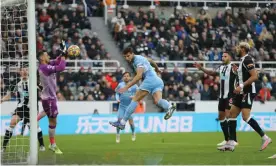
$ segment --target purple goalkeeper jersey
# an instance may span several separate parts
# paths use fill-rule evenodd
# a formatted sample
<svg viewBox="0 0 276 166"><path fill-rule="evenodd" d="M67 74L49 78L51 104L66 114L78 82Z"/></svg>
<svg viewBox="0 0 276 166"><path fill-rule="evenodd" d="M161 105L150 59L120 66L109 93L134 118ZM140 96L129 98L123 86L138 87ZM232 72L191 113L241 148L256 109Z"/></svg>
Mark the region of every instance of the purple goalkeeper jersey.
<svg viewBox="0 0 276 166"><path fill-rule="evenodd" d="M56 72L59 72L64 71L66 64L66 62L65 61L60 59L62 57L58 57L57 59L52 61L48 64L40 64L39 67L40 82L43 88L41 95L41 99L43 100L52 99L57 99L56 92L57 88L56 77Z"/></svg>

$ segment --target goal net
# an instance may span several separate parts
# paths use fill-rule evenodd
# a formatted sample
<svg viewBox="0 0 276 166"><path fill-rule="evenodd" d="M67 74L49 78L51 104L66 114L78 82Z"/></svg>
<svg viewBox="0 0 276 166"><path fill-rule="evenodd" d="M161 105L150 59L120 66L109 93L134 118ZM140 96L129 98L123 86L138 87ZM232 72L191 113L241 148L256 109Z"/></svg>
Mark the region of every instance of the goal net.
<svg viewBox="0 0 276 166"><path fill-rule="evenodd" d="M0 65L1 73L1 99L10 92L15 89L16 85L21 81L20 72L20 68L29 68L29 53L30 53L28 45L29 40L28 35L28 20L27 13L28 5L27 0L1 0L0 7L1 5L1 61ZM24 117L24 119L17 124L14 128L10 127L11 117L17 107L18 100L22 100L22 95L21 97L16 93L10 93L12 98L8 101L1 103L1 164L23 164L29 162L30 149L30 144L29 129L28 124L23 131L23 121L27 121L30 120L29 117ZM13 128L13 133L8 143L5 147L5 151L3 148L3 142L8 139L4 137L7 130L11 131ZM26 114L24 108L16 113L25 116ZM31 86L26 86L29 87L27 97L33 89L36 91L36 87L31 89ZM31 99L35 100L36 103L36 99ZM30 79L28 82L30 83Z"/></svg>

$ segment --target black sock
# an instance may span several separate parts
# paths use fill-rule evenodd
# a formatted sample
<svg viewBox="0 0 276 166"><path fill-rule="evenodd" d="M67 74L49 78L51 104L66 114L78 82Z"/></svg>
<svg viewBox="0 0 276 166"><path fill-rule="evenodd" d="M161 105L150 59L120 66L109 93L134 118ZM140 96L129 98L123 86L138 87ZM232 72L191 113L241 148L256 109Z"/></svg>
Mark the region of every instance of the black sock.
<svg viewBox="0 0 276 166"><path fill-rule="evenodd" d="M246 123L248 123L262 138L265 134L261 128L260 127L256 120L252 118L250 118L250 120Z"/></svg>
<svg viewBox="0 0 276 166"><path fill-rule="evenodd" d="M237 142L236 135L237 120L235 119L229 119L228 123L229 129L229 140L233 140Z"/></svg>
<svg viewBox="0 0 276 166"><path fill-rule="evenodd" d="M38 138L39 144L40 146L44 146L43 135L42 131L39 131L38 134Z"/></svg>
<svg viewBox="0 0 276 166"><path fill-rule="evenodd" d="M228 141L229 140L229 136L228 123L226 119L220 122L221 128L223 132L225 141Z"/></svg>
<svg viewBox="0 0 276 166"><path fill-rule="evenodd" d="M10 128L6 130L3 142L3 146L2 146L5 150L6 148L6 147L11 137L12 137L13 129Z"/></svg>

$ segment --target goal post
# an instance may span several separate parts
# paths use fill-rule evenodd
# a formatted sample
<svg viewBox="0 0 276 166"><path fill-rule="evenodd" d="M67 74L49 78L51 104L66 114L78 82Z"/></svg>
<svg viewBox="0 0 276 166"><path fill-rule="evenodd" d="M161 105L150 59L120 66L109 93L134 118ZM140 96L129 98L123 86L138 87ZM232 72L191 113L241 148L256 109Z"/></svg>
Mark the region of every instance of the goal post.
<svg viewBox="0 0 276 166"><path fill-rule="evenodd" d="M38 154L37 133L37 128L38 124L37 119L37 74L36 47L36 36L35 5L35 0L27 0L27 14L28 36L28 45L29 73L29 84L30 90L29 95L30 101L29 99L30 105L30 144L29 159L28 163L35 166L38 162Z"/></svg>
<svg viewBox="0 0 276 166"><path fill-rule="evenodd" d="M7 146L7 152L1 153L1 164L25 164L36 165L38 161L37 126L38 128L37 115L37 76L36 35L35 6L35 0L0 0L1 14L1 34L0 38L1 62L0 66L1 70L1 85L2 83L9 88L17 84L14 80L18 81L19 77L15 74L21 66L28 67L29 77L29 86L28 90L29 92L30 128L29 136L20 136L19 130L21 131L20 125L17 125L13 130L13 135ZM12 111L16 108L16 104L15 107L8 109ZM2 124L1 128L8 127ZM6 72L4 77L2 72ZM4 121L10 122L10 119L6 120ZM3 136L1 142L2 144Z"/></svg>

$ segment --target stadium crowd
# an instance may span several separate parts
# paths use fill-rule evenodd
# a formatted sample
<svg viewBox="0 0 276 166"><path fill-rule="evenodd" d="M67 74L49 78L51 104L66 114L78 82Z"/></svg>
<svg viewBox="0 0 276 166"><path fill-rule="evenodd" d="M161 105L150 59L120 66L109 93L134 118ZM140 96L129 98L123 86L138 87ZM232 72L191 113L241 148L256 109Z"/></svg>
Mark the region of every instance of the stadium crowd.
<svg viewBox="0 0 276 166"><path fill-rule="evenodd" d="M247 11L242 10L233 15L228 11L222 12L220 10L215 18L211 18L206 10L201 10L196 18L189 14L185 14L178 12L174 13L167 21L163 16L156 15L153 11L144 11L141 7L138 12L128 11L120 11L117 16L112 19L114 37L121 49L128 46L133 48L136 54L141 54L155 59L196 61L195 60L217 61L221 60L222 51L229 51L235 60L236 59L235 46L239 41L245 40L249 42L252 47L251 54L255 57L257 61L265 61L276 60L276 34L275 30L276 22L276 9L266 10L262 13L258 12L249 17ZM65 39L68 45L75 44L79 45L81 49L81 59L110 59L109 54L99 40L96 33L91 34L91 26L87 17L85 17L82 5L75 8L57 3L52 3L45 9L42 3L45 1L38 1L36 7L37 33L37 51L47 50L53 58L56 57L56 51L59 47L59 43L61 39ZM58 75L58 100L115 100L114 94L114 90L122 76L122 72L119 68L115 73L104 73L100 70L96 70L88 66L83 65L77 73L70 69L62 74ZM183 101L193 98L196 100L217 100L219 92L219 77L214 77L196 72L195 73L189 72L189 65L186 65L185 71L181 71L176 67L172 73L168 72L166 66L161 76L164 81L165 85L163 94L166 99L173 101ZM257 83L257 88L259 92L257 99L262 101L276 99L276 77L261 71L259 80ZM8 38L14 38L18 48L20 43L23 43L23 50L27 50L26 41L25 27L8 27L16 30L15 34L1 33ZM19 76L11 72L7 67L1 78L1 96L10 88L8 85L13 84ZM2 25L2 32L6 30L7 26ZM7 55L10 57L22 56L24 55ZM27 51L23 52L27 56ZM11 37L7 35L15 35Z"/></svg>
<svg viewBox="0 0 276 166"><path fill-rule="evenodd" d="M276 61L276 9L275 7L261 11L259 10L253 13L246 9L241 9L236 13L232 14L232 10L218 11L214 19L208 14L208 10L201 9L196 17L188 13L177 11L167 19L162 11L158 13L151 10L145 10L140 7L137 12L121 8L117 16L113 17L111 21L112 25L112 33L118 45L121 50L127 47L132 47L135 53L149 57L156 60L193 61L220 61L222 54L226 51L230 53L233 60L239 60L236 54L235 46L241 41L247 41L251 47L250 54L254 57L256 61ZM189 74L186 68L183 74L176 68L173 73L163 72L162 77L166 84L164 92L165 97L171 100L180 100L179 96L191 95L192 94L194 98L204 100L216 100L219 92L219 78L205 75L201 78L198 73L193 74ZM269 100L276 97L275 76L263 71L257 84L257 89L261 90L258 99L262 100ZM275 68L275 65L263 65L263 67L271 67ZM184 67L190 68L192 64L188 64Z"/></svg>
<svg viewBox="0 0 276 166"><path fill-rule="evenodd" d="M56 57L57 51L59 48L59 44L63 38L66 42L68 48L71 45L78 45L81 50L81 55L78 59L89 60L87 59L96 60L106 60L110 59L109 53L106 50L104 46L99 39L96 32L91 33L91 24L89 20L85 15L84 8L82 4L78 4L76 8L72 7L71 5L58 2L51 2L46 9L43 5L44 1L41 1L41 4L37 3L36 8L37 34L37 52L47 50L50 54L52 58Z"/></svg>

